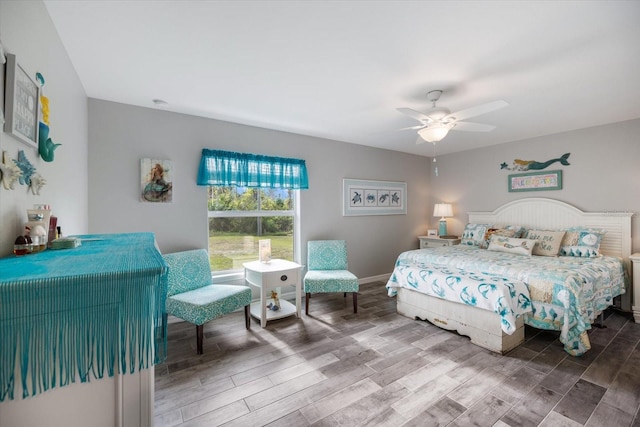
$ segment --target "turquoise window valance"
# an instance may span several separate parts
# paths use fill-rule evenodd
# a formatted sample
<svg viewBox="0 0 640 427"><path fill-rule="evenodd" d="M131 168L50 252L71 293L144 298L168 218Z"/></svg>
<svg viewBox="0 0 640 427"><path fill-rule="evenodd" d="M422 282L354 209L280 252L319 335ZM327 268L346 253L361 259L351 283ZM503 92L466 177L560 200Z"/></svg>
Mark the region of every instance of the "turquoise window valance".
<svg viewBox="0 0 640 427"><path fill-rule="evenodd" d="M277 157L217 150L203 149L198 175L197 184L207 186L230 186L295 189L308 189L308 179L305 161L300 159Z"/></svg>

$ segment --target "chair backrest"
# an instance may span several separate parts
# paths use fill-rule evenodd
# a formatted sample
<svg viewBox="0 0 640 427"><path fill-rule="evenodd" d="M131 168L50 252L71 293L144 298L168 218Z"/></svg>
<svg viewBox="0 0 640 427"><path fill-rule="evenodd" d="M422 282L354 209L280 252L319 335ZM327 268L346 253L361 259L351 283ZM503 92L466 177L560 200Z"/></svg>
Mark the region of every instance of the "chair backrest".
<svg viewBox="0 0 640 427"><path fill-rule="evenodd" d="M205 249L199 249L166 254L162 255L169 267L168 274L168 289L167 296L171 296L176 294L211 285L211 272L208 253Z"/></svg>
<svg viewBox="0 0 640 427"><path fill-rule="evenodd" d="M347 270L347 254L346 241L342 240L319 240L317 241L308 241L307 250L307 270Z"/></svg>

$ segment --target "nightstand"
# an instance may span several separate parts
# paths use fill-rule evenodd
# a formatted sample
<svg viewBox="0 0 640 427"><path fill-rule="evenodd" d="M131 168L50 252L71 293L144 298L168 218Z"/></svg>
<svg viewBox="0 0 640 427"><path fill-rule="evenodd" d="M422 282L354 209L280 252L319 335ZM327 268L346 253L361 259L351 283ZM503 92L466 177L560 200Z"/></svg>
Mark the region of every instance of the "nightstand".
<svg viewBox="0 0 640 427"><path fill-rule="evenodd" d="M436 236L418 236L420 243L420 249L435 247L450 246L460 244L461 240L460 238L452 239L442 239Z"/></svg>
<svg viewBox="0 0 640 427"><path fill-rule="evenodd" d="M260 300L251 304L250 311L251 315L260 320L261 327L265 327L268 320L274 320L293 315L300 317L301 297L301 275L300 270L302 266L294 262L277 259L273 259L269 263L265 263L258 261L247 262L243 264L245 271L245 278L246 282L260 289ZM267 296L269 291L277 289L284 286L295 286L296 291L295 296L295 305L285 300L279 294L280 309L277 311L267 310L266 304L273 301Z"/></svg>
<svg viewBox="0 0 640 427"><path fill-rule="evenodd" d="M630 256L632 267L632 310L635 322L640 324L640 253L635 253Z"/></svg>

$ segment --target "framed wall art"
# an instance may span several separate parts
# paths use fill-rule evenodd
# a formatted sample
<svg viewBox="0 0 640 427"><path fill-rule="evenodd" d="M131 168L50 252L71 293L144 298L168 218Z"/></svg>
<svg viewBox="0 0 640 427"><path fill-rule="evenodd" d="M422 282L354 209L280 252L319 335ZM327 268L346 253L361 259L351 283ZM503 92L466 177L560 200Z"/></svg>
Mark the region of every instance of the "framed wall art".
<svg viewBox="0 0 640 427"><path fill-rule="evenodd" d="M140 199L143 202L168 203L172 202L172 188L173 162L169 160L161 160L146 158L141 159L141 177L140 184L141 188Z"/></svg>
<svg viewBox="0 0 640 427"><path fill-rule="evenodd" d="M562 189L562 170L557 170L555 171L547 171L531 172L516 174L512 174L508 176L508 191L511 192L534 191L551 190L558 190Z"/></svg>
<svg viewBox="0 0 640 427"><path fill-rule="evenodd" d="M407 214L407 185L403 182L375 181L369 180L343 179L343 216L378 215Z"/></svg>
<svg viewBox="0 0 640 427"><path fill-rule="evenodd" d="M4 131L12 135L26 144L36 149L38 148L38 135L39 87L36 83L22 67L17 63L16 56L11 54L6 54L5 91L5 118Z"/></svg>

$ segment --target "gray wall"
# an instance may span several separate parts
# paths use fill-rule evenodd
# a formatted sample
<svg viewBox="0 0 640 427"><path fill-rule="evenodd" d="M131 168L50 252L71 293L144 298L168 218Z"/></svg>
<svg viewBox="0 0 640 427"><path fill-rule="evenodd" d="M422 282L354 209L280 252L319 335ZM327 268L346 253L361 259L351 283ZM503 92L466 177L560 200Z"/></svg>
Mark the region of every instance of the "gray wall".
<svg viewBox="0 0 640 427"><path fill-rule="evenodd" d="M439 168L439 177L432 177L432 202L452 202L455 217L448 220L449 230L460 235L466 223L468 211L490 211L507 202L526 197L548 197L569 203L584 211L612 211L637 213L632 218L633 252L640 252L640 170L638 162L640 158L640 119L595 127L439 157L437 161ZM499 169L502 162L510 164L517 158L527 160L545 161L556 158L567 152L571 153L569 159L570 167L555 163L545 170L563 170L563 190L510 193L507 189L507 178L510 173L519 173ZM434 218L433 227L438 222Z"/></svg>
<svg viewBox="0 0 640 427"><path fill-rule="evenodd" d="M89 228L91 233L146 231L155 232L162 253L194 248L206 248L208 244L206 188L195 185L202 148L208 148L306 159L309 176L309 190L301 190L301 262L306 264L306 241L312 239L345 239L347 243L350 269L360 277L370 277L391 272L398 253L418 246L416 236L425 231L429 217L429 159L396 152L179 114L150 108L143 108L94 99L89 99ZM406 182L408 189L408 215L342 217L342 178L356 178ZM174 162L173 187L173 204L143 203L139 201L140 158L170 159Z"/></svg>
<svg viewBox="0 0 640 427"><path fill-rule="evenodd" d="M87 196L87 98L83 88L61 42L45 7L42 2L23 2L0 0L0 38L6 53L15 54L19 63L35 80L35 72L42 72L46 81L44 92L50 103L50 135L54 141L64 144L55 151L55 161L48 163L39 158L37 151L4 132L0 132L0 149L7 152L8 157L16 159L19 150L23 150L37 172L47 180L39 195L33 195L26 185L16 183L14 191L0 187L0 257L12 253L15 237L24 232L24 224L27 220L26 209L32 208L34 204L50 204L65 234L86 234L88 225ZM4 65L0 65L0 82L4 82ZM0 84L0 100L4 99L4 84Z"/></svg>

